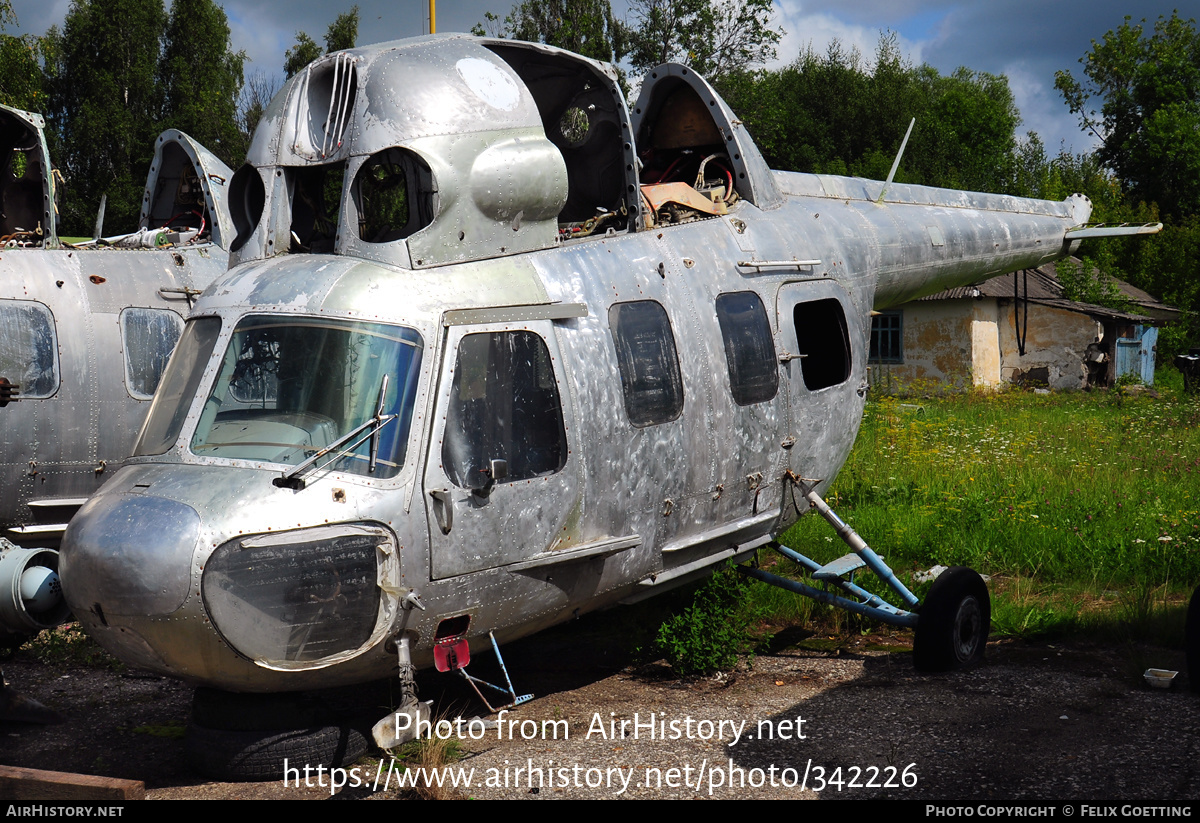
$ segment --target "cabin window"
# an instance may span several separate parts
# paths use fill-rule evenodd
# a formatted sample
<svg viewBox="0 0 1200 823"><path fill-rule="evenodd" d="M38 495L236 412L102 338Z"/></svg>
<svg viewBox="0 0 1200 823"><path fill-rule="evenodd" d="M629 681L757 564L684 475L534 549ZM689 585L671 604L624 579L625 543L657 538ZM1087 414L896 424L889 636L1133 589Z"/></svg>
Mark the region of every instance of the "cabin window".
<svg viewBox="0 0 1200 823"><path fill-rule="evenodd" d="M461 488L478 488L482 485L479 474L489 470L494 459L507 461L507 477L501 482L511 482L551 474L563 468L567 456L566 435L558 387L547 345L539 335L528 331L474 333L463 337L458 347L442 449L442 460L448 479Z"/></svg>
<svg viewBox="0 0 1200 823"><path fill-rule="evenodd" d="M338 233L340 208L346 162L338 162L328 164L299 168L288 169L292 193L291 245L290 252L295 253L334 254Z"/></svg>
<svg viewBox="0 0 1200 823"><path fill-rule="evenodd" d="M393 477L402 467L415 397L423 341L415 330L399 326L341 320L262 315L243 318L234 331L190 445L193 453L201 456L265 461L295 465L332 446L328 459L333 469L369 475L372 439L369 431L342 444L337 442L370 420L381 406L385 415L395 415L378 429L375 477Z"/></svg>
<svg viewBox="0 0 1200 823"><path fill-rule="evenodd" d="M232 251L238 251L243 247L258 225L265 207L265 188L258 170L249 164L244 164L234 175L230 185L229 209L237 234L231 246Z"/></svg>
<svg viewBox="0 0 1200 823"><path fill-rule="evenodd" d="M614 304L609 311L609 321L616 349L626 409L630 421L634 426L641 427L668 422L679 418L683 408L683 387L672 329L665 309L654 300Z"/></svg>
<svg viewBox="0 0 1200 823"><path fill-rule="evenodd" d="M358 216L358 233L361 240L370 243L388 243L408 237L431 223L434 217L432 198L432 175L427 165L411 152L396 148L391 148L368 157L355 176L352 193Z"/></svg>
<svg viewBox="0 0 1200 823"><path fill-rule="evenodd" d="M844 311L840 302L834 297L796 304L793 313L803 377L806 388L814 391L840 384L849 378L851 370L850 345Z"/></svg>
<svg viewBox="0 0 1200 823"><path fill-rule="evenodd" d="M736 403L744 406L768 401L775 397L778 389L778 364L769 321L762 299L755 292L739 292L719 295L716 300L716 311L723 338L732 395Z"/></svg>
<svg viewBox="0 0 1200 823"><path fill-rule="evenodd" d="M199 317L188 322L177 346L166 367L134 450L134 455L154 455L164 453L174 445L191 405L221 329L221 320L216 317Z"/></svg>
<svg viewBox="0 0 1200 823"><path fill-rule="evenodd" d="M902 313L898 311L886 311L872 317L871 339L868 359L870 363L889 364L903 364L903 332Z"/></svg>
<svg viewBox="0 0 1200 823"><path fill-rule="evenodd" d="M0 302L0 376L19 386L19 398L24 399L44 399L55 395L59 385L59 361L54 319L49 307L37 302L4 300Z"/></svg>
<svg viewBox="0 0 1200 823"><path fill-rule="evenodd" d="M120 317L122 340L125 357L125 373L127 389L134 398L142 400L151 399L182 330L183 319L173 311L158 309L132 307L123 310Z"/></svg>

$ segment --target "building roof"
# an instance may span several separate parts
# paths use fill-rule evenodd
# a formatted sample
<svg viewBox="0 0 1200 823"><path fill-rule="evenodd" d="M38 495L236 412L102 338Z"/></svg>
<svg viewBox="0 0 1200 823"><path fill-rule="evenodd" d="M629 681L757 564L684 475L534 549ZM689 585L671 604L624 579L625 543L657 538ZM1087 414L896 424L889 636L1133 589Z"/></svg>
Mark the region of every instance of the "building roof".
<svg viewBox="0 0 1200 823"><path fill-rule="evenodd" d="M1147 325L1158 325L1178 318L1180 311L1142 290L1116 278L1111 278L1112 283L1131 305L1132 310L1126 311L1068 299L1064 295L1063 286L1057 275L1055 264L1051 263L1027 271L1027 276L1022 276L1022 272L1014 272L992 278L979 284L950 289L918 299L925 301L991 297L1012 299L1014 295L1014 279L1019 290L1015 293L1031 302L1085 314L1101 320L1117 320ZM1075 265L1082 265L1078 259L1070 258Z"/></svg>

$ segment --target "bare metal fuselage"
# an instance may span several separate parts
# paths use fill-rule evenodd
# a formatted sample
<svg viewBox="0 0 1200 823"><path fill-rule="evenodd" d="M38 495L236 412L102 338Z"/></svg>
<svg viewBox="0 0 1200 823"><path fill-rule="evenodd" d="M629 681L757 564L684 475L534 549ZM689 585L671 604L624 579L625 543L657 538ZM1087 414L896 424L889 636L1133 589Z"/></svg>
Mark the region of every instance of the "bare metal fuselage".
<svg viewBox="0 0 1200 823"><path fill-rule="evenodd" d="M715 93L675 66L670 88L707 98L730 145L729 178L742 196L720 215L670 225L638 211L634 192L621 231L561 242L554 217L589 180L566 144L563 195L543 196L558 172L537 164L548 180L509 208L488 181L523 185L494 162L496 140L479 140L476 157L442 167L429 146L462 153L475 137L391 139L350 153L344 177L391 145L413 146L434 185L430 223L388 247L368 239L362 189L343 194L338 253L274 255L296 218L302 179L293 169L328 160L282 160L301 141L287 130L303 120L289 105L321 84L324 63L280 93L251 154L250 208L242 222L243 260L196 301L192 317L211 320L171 419L164 432L85 505L65 535L63 578L74 613L100 643L131 664L236 692L317 688L384 676L396 669L393 638L409 636L416 665L431 665L435 640L509 640L619 600L669 587L767 543L799 515L784 478L790 473L827 487L847 458L863 412L871 310L1063 256L1071 244L1066 232L1088 217L1084 198L1059 203L895 185L853 179L769 172ZM365 470L345 455L297 480L296 459L254 458L277 446L264 434L301 418L283 415L284 365L272 359L272 390L221 396L221 387L252 358L286 346L263 330L290 325L334 337L359 327L403 343L412 378L367 381L357 392L406 385L407 428L390 477ZM355 139L365 141L390 123L369 93L378 75L411 54L449 66L436 76L504 113L550 105L526 90L546 78L519 47L559 68L570 58L554 50L451 38L354 51L358 96L344 99ZM532 352L531 383L491 406L493 374L463 364L482 340ZM509 439L458 474L458 420L482 403L484 422ZM770 333L743 348L721 308L727 296L762 309ZM625 306L668 319L669 340L617 330ZM750 352L772 364L746 398L733 352ZM561 436L518 419L553 404ZM623 103L614 104L615 158L621 157ZM650 82L636 111L644 118L656 105ZM538 126L519 137L538 155ZM597 72L579 94L594 94L603 72ZM663 379L673 358L680 386ZM484 217L463 214L471 201Z"/></svg>

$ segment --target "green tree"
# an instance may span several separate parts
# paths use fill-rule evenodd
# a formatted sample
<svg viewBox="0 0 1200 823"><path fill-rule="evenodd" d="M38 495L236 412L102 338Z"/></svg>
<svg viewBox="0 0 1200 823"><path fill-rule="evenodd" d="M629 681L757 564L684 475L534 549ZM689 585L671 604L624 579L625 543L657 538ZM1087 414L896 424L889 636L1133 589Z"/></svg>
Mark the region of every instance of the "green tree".
<svg viewBox="0 0 1200 823"><path fill-rule="evenodd" d="M17 36L0 33L0 103L24 110L39 112L45 107L45 85L42 64L42 39L31 35Z"/></svg>
<svg viewBox="0 0 1200 823"><path fill-rule="evenodd" d="M42 68L43 58L43 39L32 35L16 36L0 33L0 104L31 111L40 112L45 106L45 75ZM17 19L10 2L0 2L0 32L9 24L15 24Z"/></svg>
<svg viewBox="0 0 1200 823"><path fill-rule="evenodd" d="M326 53L355 48L357 39L359 20L359 8L356 4L349 11L338 15L328 28L325 37Z"/></svg>
<svg viewBox="0 0 1200 823"><path fill-rule="evenodd" d="M1120 27L1107 33L1080 62L1084 64L1084 80L1077 80L1068 70L1056 73L1056 86L1082 125L1103 141L1096 156L1119 177L1131 197L1158 204L1167 218L1200 213L1200 38L1192 20L1184 21L1177 14L1158 20L1149 34L1143 24L1131 25L1128 16ZM1099 114L1094 108L1097 97L1100 102Z"/></svg>
<svg viewBox="0 0 1200 823"><path fill-rule="evenodd" d="M775 47L782 37L782 30L772 25L774 12L771 0L633 0L630 6L635 22L629 29L630 64L642 73L664 62L676 62L691 66L708 79L718 83L726 76L742 72L774 59Z"/></svg>
<svg viewBox="0 0 1200 823"><path fill-rule="evenodd" d="M1195 261L1200 250L1200 38L1192 21L1173 16L1159 19L1150 33L1144 23L1133 25L1130 18L1111 31L1082 58L1083 76L1080 80L1066 70L1056 73L1056 86L1082 125L1102 141L1093 158L1119 183L1121 197L1098 198L1092 191L1082 187L1096 205L1092 220L1146 222L1162 218L1165 226L1160 235L1144 238L1116 238L1092 243L1086 250L1100 259L1100 267L1184 310L1184 321L1162 331L1158 346L1159 363L1167 362L1179 351L1200 341L1200 283L1195 276Z"/></svg>
<svg viewBox="0 0 1200 823"><path fill-rule="evenodd" d="M50 52L47 66L51 90L47 112L58 132L51 151L65 177L67 191L62 200L60 230L63 234L90 233L102 193L107 195L107 225L125 228L135 227L140 211L142 190L153 152L162 98L156 78L167 17L161 0L75 0L66 16L62 33L49 32Z"/></svg>
<svg viewBox="0 0 1200 823"><path fill-rule="evenodd" d="M917 122L896 177L897 181L955 188L1008 193L1013 190L1018 168L1016 130L1020 119L1005 77L961 69L945 77L929 66L915 67L901 56L895 35L885 35L879 42L873 63L868 64L856 50L846 50L835 40L823 54L809 49L789 66L773 71L741 72L723 80L722 94L747 125L771 167L788 170L885 178L912 117Z"/></svg>
<svg viewBox="0 0 1200 823"><path fill-rule="evenodd" d="M627 51L628 32L623 24L614 17L609 0L525 0L517 4L501 23L496 15L485 14L485 23L474 26L471 31L478 36L496 36L541 43L565 49L596 60L615 63L623 59Z"/></svg>
<svg viewBox="0 0 1200 823"><path fill-rule="evenodd" d="M296 35L296 44L285 52L284 70L286 77L290 78L304 69L307 65L321 56L321 48L306 32L298 31Z"/></svg>
<svg viewBox="0 0 1200 823"><path fill-rule="evenodd" d="M173 0L159 71L164 100L162 119L164 127L178 128L192 136L230 166L237 166L246 148L245 139L237 124L237 105L243 83L244 52L234 53L231 48L229 27L224 11L211 0Z"/></svg>
<svg viewBox="0 0 1200 823"><path fill-rule="evenodd" d="M271 100L280 88L277 79L260 70L257 70L250 75L244 86L240 108L240 125L247 147L259 122Z"/></svg>

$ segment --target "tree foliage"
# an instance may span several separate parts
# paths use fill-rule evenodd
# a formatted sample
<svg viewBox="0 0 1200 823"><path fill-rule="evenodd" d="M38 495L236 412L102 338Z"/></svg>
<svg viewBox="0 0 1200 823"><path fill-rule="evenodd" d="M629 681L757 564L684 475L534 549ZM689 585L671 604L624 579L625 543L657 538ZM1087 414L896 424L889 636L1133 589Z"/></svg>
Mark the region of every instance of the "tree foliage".
<svg viewBox="0 0 1200 823"><path fill-rule="evenodd" d="M296 35L296 44L285 52L284 71L287 78L294 76L322 54L320 46L306 33L299 30Z"/></svg>
<svg viewBox="0 0 1200 823"><path fill-rule="evenodd" d="M632 0L630 10L635 22L629 28L630 64L642 73L664 62L676 62L691 66L709 80L718 83L726 76L745 71L776 58L775 47L781 39L782 31L772 25L774 12L771 0Z"/></svg>
<svg viewBox="0 0 1200 823"><path fill-rule="evenodd" d="M0 104L26 110L39 111L45 107L45 85L42 67L43 55L43 39L32 35L16 36L0 33Z"/></svg>
<svg viewBox="0 0 1200 823"><path fill-rule="evenodd" d="M486 13L484 22L473 27L471 32L477 36L492 36L543 43L575 52L596 60L615 63L626 56L628 33L623 24L614 17L609 0L524 0L512 8L511 12L501 22L496 14Z"/></svg>
<svg viewBox="0 0 1200 823"><path fill-rule="evenodd" d="M279 84L275 77L270 76L260 70L255 70L246 81L243 90L239 112L241 130L248 146L255 130L268 105L279 89Z"/></svg>
<svg viewBox="0 0 1200 823"><path fill-rule="evenodd" d="M160 81L164 99L161 122L184 131L204 145L228 165L235 166L244 154L246 143L237 123L238 101L242 91L245 54L232 52L228 22L224 11L210 0L173 0L160 65Z"/></svg>
<svg viewBox="0 0 1200 823"><path fill-rule="evenodd" d="M1167 217L1200 213L1200 96L1200 38L1192 21L1185 21L1175 15L1157 20L1152 34L1145 31L1144 24L1132 25L1128 16L1120 27L1108 33L1082 58L1085 80L1079 81L1068 70L1056 73L1056 84L1071 111L1079 117L1081 125L1103 141L1096 156L1118 176L1132 198L1157 203ZM1093 107L1100 100L1099 114Z"/></svg>
<svg viewBox="0 0 1200 823"><path fill-rule="evenodd" d="M326 53L355 48L357 39L359 20L359 8L356 4L349 11L339 14L329 26L325 35Z"/></svg>
<svg viewBox="0 0 1200 823"><path fill-rule="evenodd" d="M326 46L325 53L354 48L356 44L360 14L356 4L349 11L339 14L327 29L324 39ZM321 48L312 37L299 30L296 34L296 43L285 52L284 71L289 79L323 54Z"/></svg>
<svg viewBox="0 0 1200 823"><path fill-rule="evenodd" d="M1093 158L1114 176L1120 196L1101 203L1088 191L1096 205L1095 220L1143 222L1162 218L1166 226L1160 234L1148 238L1116 239L1097 242L1087 249L1114 273L1185 311L1184 321L1159 335L1159 362L1200 340L1200 286L1195 276L1195 261L1200 253L1200 37L1193 22L1175 15L1157 20L1151 33L1143 21L1135 26L1128 17L1082 57L1083 79L1063 70L1056 74L1056 86L1082 125L1102 141Z"/></svg>
<svg viewBox="0 0 1200 823"><path fill-rule="evenodd" d="M51 94L48 112L57 128L58 138L54 159L65 175L67 192L63 199L62 224L65 234L89 232L102 194L108 194L107 216L112 225L135 226L140 212L141 194L159 127L163 96L157 80L160 48L168 19L161 0L76 0L67 14L61 35L53 41L54 65L49 67Z"/></svg>
<svg viewBox="0 0 1200 823"><path fill-rule="evenodd" d="M744 72L727 78L722 87L727 100L744 121L772 168L819 173L844 174L881 179L886 177L912 117L917 122L896 177L898 181L981 191L1013 193L1018 170L1018 113L1006 78L962 68L945 77L929 66L915 67L901 56L894 34L881 37L873 63L867 63L856 50L846 50L835 40L823 54L809 49L791 65L775 71Z"/></svg>

